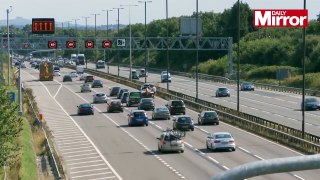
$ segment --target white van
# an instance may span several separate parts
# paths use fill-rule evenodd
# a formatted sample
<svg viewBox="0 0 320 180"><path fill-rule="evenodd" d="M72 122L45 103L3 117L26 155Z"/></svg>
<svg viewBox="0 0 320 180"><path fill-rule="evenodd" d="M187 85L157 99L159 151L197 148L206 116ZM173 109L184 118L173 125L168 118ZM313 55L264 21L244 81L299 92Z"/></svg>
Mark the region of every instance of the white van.
<svg viewBox="0 0 320 180"><path fill-rule="evenodd" d="M80 74L84 73L84 67L82 66L78 66L80 65L76 66L76 71L79 75Z"/></svg>

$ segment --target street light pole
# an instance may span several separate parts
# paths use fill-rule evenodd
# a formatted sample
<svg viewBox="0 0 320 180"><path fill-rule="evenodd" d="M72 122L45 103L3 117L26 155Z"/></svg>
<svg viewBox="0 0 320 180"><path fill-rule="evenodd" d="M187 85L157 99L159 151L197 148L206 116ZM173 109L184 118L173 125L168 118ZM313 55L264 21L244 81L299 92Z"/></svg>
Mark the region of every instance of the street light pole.
<svg viewBox="0 0 320 180"><path fill-rule="evenodd" d="M132 81L132 46L131 48L132 44L132 37L131 22L131 7L134 6L138 6L136 5L119 5L121 6L125 6L129 7L129 40L130 38L129 42L130 40L129 49L129 57L130 69L129 74L130 72L129 78L130 76L130 81Z"/></svg>
<svg viewBox="0 0 320 180"><path fill-rule="evenodd" d="M302 60L303 66L303 79L302 96L302 106L303 104L302 113L302 138L306 137L305 136L305 69L306 53L306 29L307 28L303 27L303 62ZM306 10L306 0L304 0L304 10Z"/></svg>
<svg viewBox="0 0 320 180"><path fill-rule="evenodd" d="M10 6L10 10L8 9L6 10L7 14L7 41L8 57L8 86L10 86L10 73L11 65L10 50L10 38L9 33L10 35L9 26L9 13L12 12L12 6ZM21 65L21 62L20 63Z"/></svg>
<svg viewBox="0 0 320 180"><path fill-rule="evenodd" d="M149 3L153 2L151 1L137 1L140 3L144 3L145 7L145 30L144 34L145 50L145 60L144 64L145 68L145 84L147 81L147 43L146 39L147 33L146 18L147 16L146 12L147 8L146 4Z"/></svg>
<svg viewBox="0 0 320 180"><path fill-rule="evenodd" d="M87 24L87 19L91 17L86 16L81 18L85 18L85 22L86 30L86 37L88 37L88 33Z"/></svg>
<svg viewBox="0 0 320 180"><path fill-rule="evenodd" d="M81 20L79 19L71 19L75 21L75 33L77 41L78 42L77 28L77 20ZM77 46L77 54L79 54L79 46Z"/></svg>
<svg viewBox="0 0 320 180"><path fill-rule="evenodd" d="M93 13L95 14L90 14L95 16L95 31L94 36L96 39L96 16L101 14Z"/></svg>
<svg viewBox="0 0 320 180"><path fill-rule="evenodd" d="M21 117L22 115L22 90L21 75L21 61L19 64L19 74L18 79L19 83L18 81L19 85L19 93L18 97L19 101L19 109L18 113Z"/></svg>
<svg viewBox="0 0 320 180"><path fill-rule="evenodd" d="M117 9L118 16L118 20L117 20L118 22L117 31L119 37L119 21L120 23L119 14L119 10L121 9L125 9L123 8L114 8L112 9ZM120 73L120 64L119 55L119 51L117 51L117 55L118 67L118 78L120 76L119 71Z"/></svg>
<svg viewBox="0 0 320 180"><path fill-rule="evenodd" d="M239 94L240 90L240 4L239 0L238 1L238 39L237 56L237 110L238 114L240 110L240 92Z"/></svg>
<svg viewBox="0 0 320 180"><path fill-rule="evenodd" d="M112 10L103 10L101 11L106 11L107 13L107 38L109 38L109 11L114 11ZM107 60L109 60L109 51L111 50L108 50L107 53ZM109 63L107 63L107 68L109 74ZM104 58L105 56L105 49L104 51ZM104 60L105 62L105 57Z"/></svg>
<svg viewBox="0 0 320 180"><path fill-rule="evenodd" d="M167 39L166 37L167 41L166 52L167 68L167 90L169 90L169 47L168 42L169 34L168 30L169 32L168 27L168 0L166 0L166 35Z"/></svg>

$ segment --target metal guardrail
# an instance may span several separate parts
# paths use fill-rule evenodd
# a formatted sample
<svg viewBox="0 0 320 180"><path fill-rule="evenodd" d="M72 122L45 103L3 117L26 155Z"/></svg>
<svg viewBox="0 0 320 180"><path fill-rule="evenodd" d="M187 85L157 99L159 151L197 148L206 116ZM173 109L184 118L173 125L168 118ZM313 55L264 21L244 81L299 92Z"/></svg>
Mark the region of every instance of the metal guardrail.
<svg viewBox="0 0 320 180"><path fill-rule="evenodd" d="M219 114L220 120L227 123L240 128L254 133L298 150L307 154L314 154L320 152L320 137L318 136L307 133L305 133L305 137L306 138L302 139L302 132L296 129L288 127L284 125L270 121L254 116L244 113L239 113L232 109L225 107L203 100L198 99L198 101L196 101L195 97L190 96L177 92L171 90L167 91L165 88L157 87L157 96L166 99L180 99L184 100L186 105L191 109L198 111L207 110L214 110ZM91 69L85 69L88 73L108 79L118 83L122 84L138 89L143 83L139 81L130 81L126 78L98 71ZM73 66L67 66L72 69L76 68Z"/></svg>
<svg viewBox="0 0 320 180"><path fill-rule="evenodd" d="M261 83L254 83L255 87L259 89L262 89L274 91L289 93L298 94L302 94L302 89L298 88L283 86L274 85ZM231 80L225 77L220 76L216 76L205 74L199 73L198 76L199 79L208 81L217 82L225 84L236 85L238 81L234 80ZM176 75L182 76L190 78L196 78L195 73L187 73L175 71L170 71L171 74ZM316 90L306 89L305 91L307 96L320 96L320 90ZM151 72L160 73L161 71L165 71L167 69L149 68L147 69ZM142 66L133 66L133 68L138 69L145 68ZM121 67L129 67L129 65L125 64L120 64ZM112 65L117 66L117 64L111 63L109 64Z"/></svg>
<svg viewBox="0 0 320 180"><path fill-rule="evenodd" d="M37 121L37 122L40 126L45 136L45 138L46 148L50 150L46 152L50 153L49 154L49 157L53 163L53 170L55 179L61 180L62 178L62 177L59 170L56 159L54 155L54 151L51 146L45 129L44 130L43 123L42 124L41 120L39 120L37 115L39 114L35 109L33 106L32 100L30 99L29 95L26 94L29 102L30 107L31 107Z"/></svg>

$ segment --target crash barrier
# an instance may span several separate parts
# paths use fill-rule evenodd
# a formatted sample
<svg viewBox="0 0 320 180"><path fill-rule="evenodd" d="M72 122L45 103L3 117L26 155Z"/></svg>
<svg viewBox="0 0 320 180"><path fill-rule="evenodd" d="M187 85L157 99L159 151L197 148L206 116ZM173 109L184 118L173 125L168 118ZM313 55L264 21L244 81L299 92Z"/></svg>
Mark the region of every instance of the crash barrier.
<svg viewBox="0 0 320 180"><path fill-rule="evenodd" d="M298 94L302 94L302 88L298 88L283 86L274 85L261 83L254 83L255 88L260 89L289 93ZM234 80L231 80L226 77L219 76L215 76L207 74L198 73L198 78L199 80L203 80L221 83L225 84L236 85L238 81ZM195 73L187 73L175 71L170 70L170 74L175 75L177 75L190 78L196 78L196 77ZM306 89L305 94L309 96L320 96L320 90L316 90ZM166 69L151 68L147 67L149 72L158 73L160 74L162 71L166 71ZM145 67L139 66L132 66L133 68L138 69L142 69ZM121 64L121 67L129 67L129 65L123 64ZM113 63L109 65L116 66L118 65Z"/></svg>
<svg viewBox="0 0 320 180"><path fill-rule="evenodd" d="M235 110L216 104L203 100L197 99L194 97L170 90L164 89L166 88L157 87L157 96L167 100L172 99L179 99L184 100L186 106L191 109L196 111L209 110L213 110L217 112L219 116L221 121L225 122L232 125L251 132L264 137L293 148L298 150L307 154L312 154L320 152L320 137L307 133L305 133L305 139L302 138L302 131L292 128L270 121L254 116L244 113L239 113ZM139 89L143 82L137 81L131 81L126 78L110 74L104 72L98 71L91 69L86 69L85 71L90 74L105 78L118 83L137 89ZM67 66L70 68L75 69L75 66Z"/></svg>
<svg viewBox="0 0 320 180"><path fill-rule="evenodd" d="M47 135L46 128L41 119L39 119L38 114L39 116L39 112L35 109L33 104L36 103L29 97L32 96L33 96L32 93L31 89L28 89L28 93L25 93L27 97L29 105L30 106L35 117L37 123L42 130L45 136L45 141L46 153L48 153L49 162L51 167L52 167L53 174L56 180L64 179L62 177L62 175L59 170L58 161L57 162L58 158L59 160L57 152L52 144L51 145Z"/></svg>

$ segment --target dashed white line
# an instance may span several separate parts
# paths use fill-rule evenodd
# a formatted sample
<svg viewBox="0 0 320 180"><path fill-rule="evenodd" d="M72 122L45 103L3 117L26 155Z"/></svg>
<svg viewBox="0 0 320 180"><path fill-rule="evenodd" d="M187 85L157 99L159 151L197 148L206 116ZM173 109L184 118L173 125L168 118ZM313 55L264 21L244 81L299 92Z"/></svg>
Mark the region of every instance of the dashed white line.
<svg viewBox="0 0 320 180"><path fill-rule="evenodd" d="M250 153L251 152L241 147L237 147L240 149L246 152L246 153Z"/></svg>
<svg viewBox="0 0 320 180"><path fill-rule="evenodd" d="M208 158L217 164L219 164L219 161L216 160L209 156L208 157Z"/></svg>
<svg viewBox="0 0 320 180"><path fill-rule="evenodd" d="M229 168L225 166L222 166L224 169L229 170Z"/></svg>
<svg viewBox="0 0 320 180"><path fill-rule="evenodd" d="M263 158L257 155L254 155L255 157L261 160L265 160Z"/></svg>
<svg viewBox="0 0 320 180"><path fill-rule="evenodd" d="M301 180L305 180L305 179L297 175L294 175L295 177Z"/></svg>

